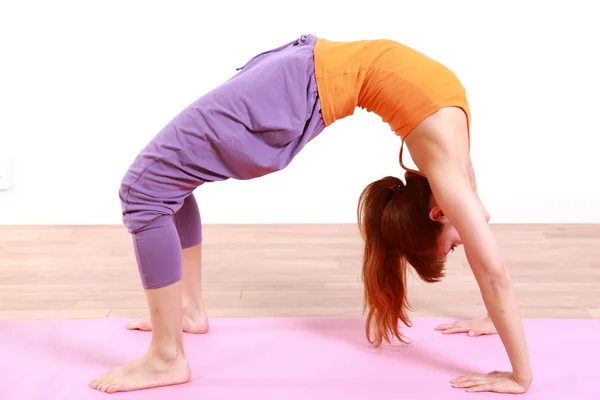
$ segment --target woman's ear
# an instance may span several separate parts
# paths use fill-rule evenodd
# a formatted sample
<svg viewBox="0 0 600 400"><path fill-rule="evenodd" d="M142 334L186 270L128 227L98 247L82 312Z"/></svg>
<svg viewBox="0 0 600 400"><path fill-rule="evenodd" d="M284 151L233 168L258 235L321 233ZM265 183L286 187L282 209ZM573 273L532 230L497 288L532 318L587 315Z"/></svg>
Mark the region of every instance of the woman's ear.
<svg viewBox="0 0 600 400"><path fill-rule="evenodd" d="M431 220L442 223L446 222L447 220L443 212L439 206L435 205L430 211L429 216Z"/></svg>

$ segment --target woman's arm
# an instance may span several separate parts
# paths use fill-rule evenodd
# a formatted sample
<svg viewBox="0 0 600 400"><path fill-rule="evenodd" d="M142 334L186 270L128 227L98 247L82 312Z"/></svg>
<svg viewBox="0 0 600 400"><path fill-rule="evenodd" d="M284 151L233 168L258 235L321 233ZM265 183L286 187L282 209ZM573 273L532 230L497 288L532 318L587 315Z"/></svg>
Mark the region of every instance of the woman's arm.
<svg viewBox="0 0 600 400"><path fill-rule="evenodd" d="M486 211L477 194L472 181L467 128L465 115L461 110L454 108L443 109L420 124L407 138L406 143L416 165L429 181L435 200L461 237L467 258L476 279L489 314L505 347L513 369L512 377L525 391L533 381L524 333L514 292L509 274L503 264L497 244L487 222ZM489 382L483 385L491 386L494 382Z"/></svg>
<svg viewBox="0 0 600 400"><path fill-rule="evenodd" d="M474 192L477 193L477 187L475 175L473 167L471 158L469 156L469 162L468 166L469 170L469 179ZM490 214L489 213L478 197L479 202L480 202L482 207L483 207L486 220L486 222L489 222L490 218Z"/></svg>
<svg viewBox="0 0 600 400"><path fill-rule="evenodd" d="M430 168L427 174L434 196L439 206L458 232L462 240L466 255L478 284L489 315L505 347L513 368L513 372L518 382L526 387L530 385L532 376L524 334L518 308L509 274L502 262L498 247L484 215L480 211L477 197L472 190L467 178L458 166L441 161L439 166Z"/></svg>
<svg viewBox="0 0 600 400"><path fill-rule="evenodd" d="M439 325L435 329L445 334L466 333L470 336L474 336L474 337L483 335L498 334L488 313L487 313L485 317L465 320L460 320ZM475 192L477 192L477 185L474 171L471 159L469 157L469 163L468 167L470 184ZM490 215L484 205L484 213L487 223L490 219Z"/></svg>

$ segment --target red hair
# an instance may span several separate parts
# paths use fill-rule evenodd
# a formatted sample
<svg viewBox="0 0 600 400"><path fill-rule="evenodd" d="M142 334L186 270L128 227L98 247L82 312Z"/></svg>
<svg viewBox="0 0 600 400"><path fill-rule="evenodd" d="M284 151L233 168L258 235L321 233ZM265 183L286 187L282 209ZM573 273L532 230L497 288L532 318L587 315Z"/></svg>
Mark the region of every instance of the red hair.
<svg viewBox="0 0 600 400"><path fill-rule="evenodd" d="M363 256L362 277L364 284L364 310L368 310L366 325L366 334L369 342L379 347L384 339L389 343L393 336L406 344L398 329L398 320L407 326L412 326L407 314L410 306L407 296L406 282L407 264L411 265L422 279L427 282L438 282L444 275L445 257L439 257L439 240L443 226L429 217L433 196L427 179L417 174L407 171L405 175L405 183L397 177L385 177L370 184L363 190L358 203L358 214L359 228L365 243ZM374 340L371 340L371 327L374 334Z"/></svg>

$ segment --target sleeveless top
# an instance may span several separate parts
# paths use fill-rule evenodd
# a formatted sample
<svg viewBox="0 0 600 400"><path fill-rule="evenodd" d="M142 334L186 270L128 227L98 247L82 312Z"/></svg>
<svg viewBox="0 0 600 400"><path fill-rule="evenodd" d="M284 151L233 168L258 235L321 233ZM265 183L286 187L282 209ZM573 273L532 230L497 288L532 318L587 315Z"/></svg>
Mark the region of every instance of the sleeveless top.
<svg viewBox="0 0 600 400"><path fill-rule="evenodd" d="M380 116L401 139L400 165L407 170L402 161L402 152L405 139L418 124L441 108L451 106L458 107L465 112L468 126L470 122L470 111L464 87L454 73L442 64L411 48L395 41L384 39L347 42L336 42L318 38L314 49L315 73L325 126L329 126L335 122L353 114L355 109L359 107Z"/></svg>

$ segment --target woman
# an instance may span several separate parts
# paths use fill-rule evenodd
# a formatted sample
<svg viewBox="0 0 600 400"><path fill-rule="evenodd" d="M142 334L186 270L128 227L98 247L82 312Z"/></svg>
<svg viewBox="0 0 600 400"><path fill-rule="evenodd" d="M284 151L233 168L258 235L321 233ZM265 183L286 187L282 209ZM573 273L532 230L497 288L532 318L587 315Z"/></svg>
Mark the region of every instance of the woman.
<svg viewBox="0 0 600 400"><path fill-rule="evenodd" d="M463 244L491 318L511 360L513 371L455 378L452 385L474 391L525 393L532 379L524 335L511 283L488 225L489 217L478 197L469 154L469 110L464 89L451 71L417 51L390 40L333 42L309 35L252 58L235 76L194 102L177 116L142 150L123 179L120 190L124 223L132 235L136 257L150 312L149 318L130 323L129 329L152 330L152 341L147 354L92 381L91 388L107 392L126 391L187 382L192 377L182 340L182 331L200 334L209 330L200 292L201 220L192 191L205 182L256 178L285 168L307 143L336 121L351 115L357 106L378 114L401 139L400 165L405 142L419 171L407 171L406 182L390 177L371 183L361 195L358 209L360 228L365 240L363 268L368 337L373 330L375 346L394 336L402 340L398 330L398 319L407 325L405 275L409 263L425 281L440 280L446 254L459 244ZM450 325L450 329L470 329L482 321Z"/></svg>

